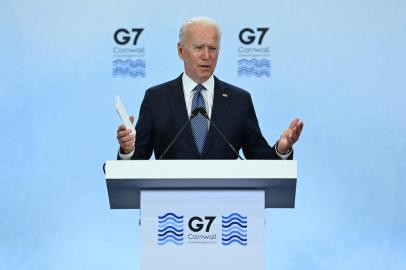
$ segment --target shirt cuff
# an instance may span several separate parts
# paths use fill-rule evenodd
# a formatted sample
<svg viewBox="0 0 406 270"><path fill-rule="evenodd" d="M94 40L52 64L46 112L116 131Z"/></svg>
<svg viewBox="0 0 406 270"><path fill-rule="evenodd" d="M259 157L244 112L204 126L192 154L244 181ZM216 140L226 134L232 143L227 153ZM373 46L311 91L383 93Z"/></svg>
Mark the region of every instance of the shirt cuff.
<svg viewBox="0 0 406 270"><path fill-rule="evenodd" d="M119 157L123 160L130 160L134 153L134 149L133 148L132 152L131 152L128 154L124 154L119 151Z"/></svg>
<svg viewBox="0 0 406 270"><path fill-rule="evenodd" d="M277 149L277 148L279 141L280 140L278 140L275 145L275 150L277 155L283 160L289 159L288 158L292 152L292 148L290 149L289 150L286 154L280 154Z"/></svg>

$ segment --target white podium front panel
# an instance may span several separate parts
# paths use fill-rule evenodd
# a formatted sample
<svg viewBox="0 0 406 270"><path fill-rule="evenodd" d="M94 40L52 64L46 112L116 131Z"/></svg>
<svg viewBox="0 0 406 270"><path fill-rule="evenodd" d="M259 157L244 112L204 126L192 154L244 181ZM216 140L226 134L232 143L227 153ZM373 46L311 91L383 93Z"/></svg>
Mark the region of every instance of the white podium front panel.
<svg viewBox="0 0 406 270"><path fill-rule="evenodd" d="M172 270L208 269L221 270L227 269L240 270L254 269L265 270L265 226L264 191L251 190L249 191L141 191L141 270L167 269Z"/></svg>

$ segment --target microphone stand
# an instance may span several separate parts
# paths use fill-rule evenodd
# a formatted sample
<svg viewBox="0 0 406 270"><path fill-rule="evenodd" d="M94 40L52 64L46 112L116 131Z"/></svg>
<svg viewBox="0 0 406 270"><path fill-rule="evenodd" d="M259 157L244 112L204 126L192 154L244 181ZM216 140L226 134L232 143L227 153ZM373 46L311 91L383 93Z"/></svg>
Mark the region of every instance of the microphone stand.
<svg viewBox="0 0 406 270"><path fill-rule="evenodd" d="M177 139L186 127L196 115L200 112L199 108L197 108L192 111L191 116L185 123L177 134L164 151L159 157L158 160L162 160L162 159L167 153L172 146L176 141Z"/></svg>
<svg viewBox="0 0 406 270"><path fill-rule="evenodd" d="M221 136L223 139L228 145L232 150L238 157L240 160L244 160L239 154L233 146L224 135L221 131L214 123L209 117L206 110L205 109L200 107L201 108L194 109L196 110L200 113L213 125L216 130Z"/></svg>

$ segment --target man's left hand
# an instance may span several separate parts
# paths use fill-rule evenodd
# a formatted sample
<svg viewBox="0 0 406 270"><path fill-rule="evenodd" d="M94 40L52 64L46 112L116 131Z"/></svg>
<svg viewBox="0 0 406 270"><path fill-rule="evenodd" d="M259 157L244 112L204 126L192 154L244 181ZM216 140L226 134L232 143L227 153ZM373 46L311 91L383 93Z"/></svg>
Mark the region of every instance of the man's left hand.
<svg viewBox="0 0 406 270"><path fill-rule="evenodd" d="M300 136L302 130L304 126L304 123L297 118L295 118L291 123L289 127L284 131L280 137L279 141L277 145L277 149L278 153L282 154L286 154L298 140Z"/></svg>

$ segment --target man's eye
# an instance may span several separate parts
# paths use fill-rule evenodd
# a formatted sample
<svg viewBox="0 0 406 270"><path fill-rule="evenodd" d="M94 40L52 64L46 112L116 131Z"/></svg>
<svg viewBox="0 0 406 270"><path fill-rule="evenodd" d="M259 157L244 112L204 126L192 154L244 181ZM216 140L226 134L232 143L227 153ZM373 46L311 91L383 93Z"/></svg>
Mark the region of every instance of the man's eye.
<svg viewBox="0 0 406 270"><path fill-rule="evenodd" d="M210 47L210 51L215 52L217 51L217 48L216 47L212 47L211 49Z"/></svg>

